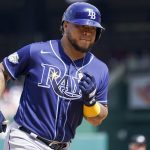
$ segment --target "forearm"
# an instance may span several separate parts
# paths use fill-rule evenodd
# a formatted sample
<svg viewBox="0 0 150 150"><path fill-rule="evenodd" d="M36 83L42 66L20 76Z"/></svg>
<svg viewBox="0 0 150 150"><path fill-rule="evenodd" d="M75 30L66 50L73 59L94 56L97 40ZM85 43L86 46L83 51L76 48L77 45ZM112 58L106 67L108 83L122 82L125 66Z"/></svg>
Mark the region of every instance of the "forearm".
<svg viewBox="0 0 150 150"><path fill-rule="evenodd" d="M86 120L90 123L95 126L100 125L105 118L107 117L108 113L108 107L103 105L99 103L100 111L100 113L94 117L85 117Z"/></svg>
<svg viewBox="0 0 150 150"><path fill-rule="evenodd" d="M103 120L107 117L108 113L108 109L107 106L105 106L101 104L98 102L96 102L96 94L97 90L96 81L94 77L94 76L91 75L87 73L84 73L84 74L80 82L79 83L79 88L81 89L82 93L82 98L84 103L83 108L83 114L84 116L87 120L88 121L95 126L101 124Z"/></svg>
<svg viewBox="0 0 150 150"><path fill-rule="evenodd" d="M1 97L3 93L6 86L5 77L1 68L0 69L0 97Z"/></svg>
<svg viewBox="0 0 150 150"><path fill-rule="evenodd" d="M6 82L10 79L9 75L7 74L1 62L0 65L0 97L1 97L4 91L6 86Z"/></svg>
<svg viewBox="0 0 150 150"><path fill-rule="evenodd" d="M7 74L1 62L0 65L0 97L1 97L4 91L6 86L6 82L10 79L9 75ZM3 132L5 132L7 127L7 125L9 121L5 119L5 118L2 112L0 110L0 133Z"/></svg>

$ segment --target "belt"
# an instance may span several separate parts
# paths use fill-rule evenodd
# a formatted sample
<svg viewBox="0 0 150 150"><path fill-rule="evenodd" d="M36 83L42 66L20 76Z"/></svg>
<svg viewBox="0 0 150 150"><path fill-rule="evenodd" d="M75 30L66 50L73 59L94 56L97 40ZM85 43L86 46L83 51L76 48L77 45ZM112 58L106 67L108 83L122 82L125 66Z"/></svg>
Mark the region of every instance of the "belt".
<svg viewBox="0 0 150 150"><path fill-rule="evenodd" d="M59 142L55 141L51 141L44 138L33 133L29 130L26 128L22 126L18 128L21 129L19 130L26 132L27 133L32 137L41 141L51 148L52 149L57 150L61 150L67 146L67 143Z"/></svg>

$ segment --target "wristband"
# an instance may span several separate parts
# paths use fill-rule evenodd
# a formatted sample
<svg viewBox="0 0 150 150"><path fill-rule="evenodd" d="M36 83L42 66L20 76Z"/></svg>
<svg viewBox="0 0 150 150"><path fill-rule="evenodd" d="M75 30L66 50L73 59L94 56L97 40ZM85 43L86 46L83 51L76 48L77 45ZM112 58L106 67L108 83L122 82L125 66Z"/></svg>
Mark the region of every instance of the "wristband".
<svg viewBox="0 0 150 150"><path fill-rule="evenodd" d="M83 105L83 113L85 117L95 117L99 115L100 113L100 106L98 102L96 102L93 106L89 106Z"/></svg>

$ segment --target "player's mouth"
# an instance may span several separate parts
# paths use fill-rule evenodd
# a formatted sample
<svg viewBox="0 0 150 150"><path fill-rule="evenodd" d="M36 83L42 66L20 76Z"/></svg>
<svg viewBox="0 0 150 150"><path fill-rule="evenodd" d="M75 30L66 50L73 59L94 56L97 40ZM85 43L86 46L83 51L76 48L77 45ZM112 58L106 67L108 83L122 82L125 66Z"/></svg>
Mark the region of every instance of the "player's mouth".
<svg viewBox="0 0 150 150"><path fill-rule="evenodd" d="M87 38L83 37L84 38L80 38L80 40L85 41L91 41L91 38Z"/></svg>

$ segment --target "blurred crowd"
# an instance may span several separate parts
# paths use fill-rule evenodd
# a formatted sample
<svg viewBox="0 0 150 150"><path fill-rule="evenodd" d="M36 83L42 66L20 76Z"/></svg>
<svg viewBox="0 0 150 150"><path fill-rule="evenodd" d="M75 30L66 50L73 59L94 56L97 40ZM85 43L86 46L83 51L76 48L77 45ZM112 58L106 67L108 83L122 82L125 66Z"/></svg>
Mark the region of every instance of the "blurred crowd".
<svg viewBox="0 0 150 150"><path fill-rule="evenodd" d="M149 71L150 69L150 49L140 49L142 50L128 51L128 52L121 50L119 51L115 51L115 52L112 56L109 62L109 66L111 69L112 70L117 66L119 65L117 64L125 64L129 71L143 70L144 72L144 70Z"/></svg>

